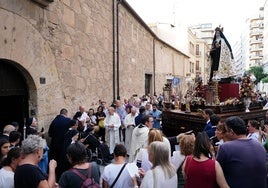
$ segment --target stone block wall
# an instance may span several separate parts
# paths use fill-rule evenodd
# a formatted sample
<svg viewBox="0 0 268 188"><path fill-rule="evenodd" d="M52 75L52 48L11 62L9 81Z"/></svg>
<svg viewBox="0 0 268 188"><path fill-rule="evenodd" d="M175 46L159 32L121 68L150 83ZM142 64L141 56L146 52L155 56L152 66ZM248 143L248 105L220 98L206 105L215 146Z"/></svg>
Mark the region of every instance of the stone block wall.
<svg viewBox="0 0 268 188"><path fill-rule="evenodd" d="M27 81L29 88L29 111L35 108L40 127L48 128L51 121L62 107L68 108L70 117L77 111L79 105L84 105L87 109L91 107L96 108L99 99L103 99L110 103L113 98L113 71L113 41L112 8L113 0L55 0L45 8L29 0L0 0L0 16L2 20L0 24L0 58L11 60L21 70ZM145 74L154 74L153 63L153 44L155 41L155 87L151 89L159 95L165 82L165 75L169 73L178 74L184 74L181 68L188 57L160 41L127 9L119 4L119 83L120 99L127 98L134 93L140 96L144 93L145 81ZM46 84L40 84L40 77L46 77Z"/></svg>

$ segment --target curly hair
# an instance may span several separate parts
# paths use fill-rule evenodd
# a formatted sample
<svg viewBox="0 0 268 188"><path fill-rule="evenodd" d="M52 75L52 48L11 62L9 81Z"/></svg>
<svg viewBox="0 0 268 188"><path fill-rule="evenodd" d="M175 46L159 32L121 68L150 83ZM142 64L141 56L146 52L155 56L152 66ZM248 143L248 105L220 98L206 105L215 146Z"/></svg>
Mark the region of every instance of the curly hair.
<svg viewBox="0 0 268 188"><path fill-rule="evenodd" d="M25 155L30 154L35 152L41 148L45 148L46 146L46 140L37 135L30 135L26 138L28 139L23 140L22 143L21 150L22 148L22 154Z"/></svg>
<svg viewBox="0 0 268 188"><path fill-rule="evenodd" d="M193 135L183 135L180 140L179 146L180 148L181 154L187 156L187 155L191 155L193 152L194 148L195 136Z"/></svg>

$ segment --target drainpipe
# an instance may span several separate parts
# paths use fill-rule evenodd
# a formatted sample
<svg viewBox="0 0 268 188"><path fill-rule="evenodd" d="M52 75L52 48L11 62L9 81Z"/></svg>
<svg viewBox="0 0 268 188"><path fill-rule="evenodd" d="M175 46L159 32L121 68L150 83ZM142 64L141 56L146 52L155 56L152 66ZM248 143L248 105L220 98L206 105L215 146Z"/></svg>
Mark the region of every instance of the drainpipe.
<svg viewBox="0 0 268 188"><path fill-rule="evenodd" d="M154 89L154 94L156 97L156 83L155 76L156 78L155 73L156 73L155 68L156 67L155 62L156 64L155 59L155 38L153 38L153 75Z"/></svg>
<svg viewBox="0 0 268 188"><path fill-rule="evenodd" d="M115 55L115 0L113 0L112 9L112 27L113 27L112 31L113 31L112 33L113 37L112 37L113 53L113 62L112 73L113 87L112 85L113 89L113 101L115 101L115 60L116 62Z"/></svg>
<svg viewBox="0 0 268 188"><path fill-rule="evenodd" d="M116 16L116 37L117 43L116 41L117 46L116 50L117 56L117 99L120 100L120 86L119 79L120 81L119 69L120 65L119 67L120 60L119 62L119 5L121 2L121 0L117 0Z"/></svg>

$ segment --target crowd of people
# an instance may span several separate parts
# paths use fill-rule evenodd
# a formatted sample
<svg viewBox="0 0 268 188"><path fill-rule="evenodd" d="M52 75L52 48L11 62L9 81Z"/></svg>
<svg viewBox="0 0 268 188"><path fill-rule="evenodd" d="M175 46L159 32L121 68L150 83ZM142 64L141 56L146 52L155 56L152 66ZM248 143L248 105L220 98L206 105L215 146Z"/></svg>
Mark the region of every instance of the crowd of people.
<svg viewBox="0 0 268 188"><path fill-rule="evenodd" d="M223 121L210 109L203 110L202 115L206 123L203 132L187 132L171 137L164 136L161 130L162 98L144 96L140 98L133 96L128 100L116 100L113 104L108 106L105 101L100 100L96 113L91 106L88 111L81 105L71 118L67 109L62 108L59 114L54 118L49 127L48 134L50 138L48 144L44 138L45 130L37 131L38 120L34 117L30 117L27 121L26 135L23 140L16 123L5 126L0 137L0 188L39 187L79 187L83 186L106 187L124 188L133 187L151 188L160 187L184 187L188 188L241 187L250 187L267 188L267 179L268 121L262 126L257 120L250 120L246 123L239 117L230 117ZM102 174L97 162L105 166Z"/></svg>

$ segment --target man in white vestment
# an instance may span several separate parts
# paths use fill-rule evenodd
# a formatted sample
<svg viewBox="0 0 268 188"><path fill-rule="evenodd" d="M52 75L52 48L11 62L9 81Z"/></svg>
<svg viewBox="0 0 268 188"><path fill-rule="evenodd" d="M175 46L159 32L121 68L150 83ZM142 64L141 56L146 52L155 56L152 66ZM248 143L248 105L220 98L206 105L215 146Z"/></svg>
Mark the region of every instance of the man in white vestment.
<svg viewBox="0 0 268 188"><path fill-rule="evenodd" d="M119 116L116 112L115 114L115 110L113 107L109 107L108 112L108 114L104 120L104 124L106 131L106 139L107 143L109 146L110 154L112 154L114 150L115 145L120 143L119 136L119 128L121 125L121 121Z"/></svg>

